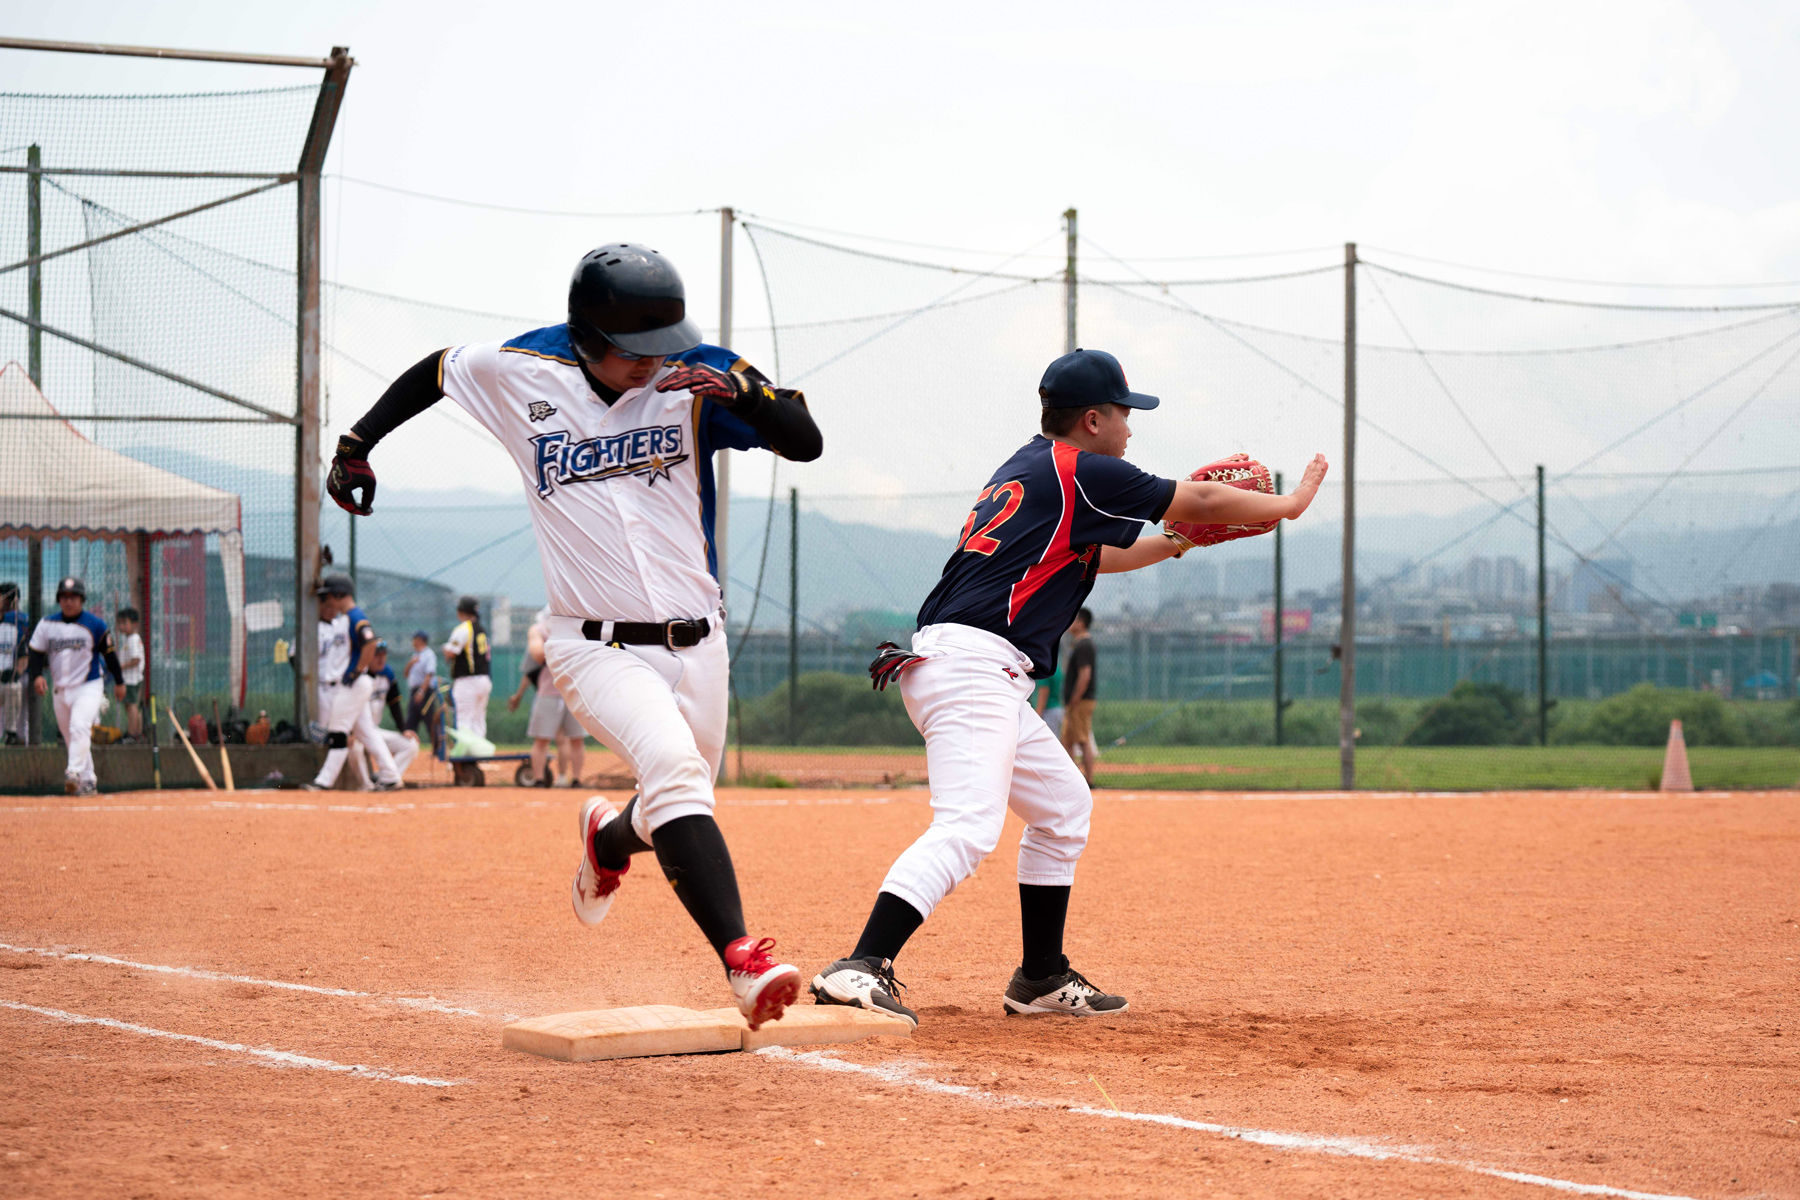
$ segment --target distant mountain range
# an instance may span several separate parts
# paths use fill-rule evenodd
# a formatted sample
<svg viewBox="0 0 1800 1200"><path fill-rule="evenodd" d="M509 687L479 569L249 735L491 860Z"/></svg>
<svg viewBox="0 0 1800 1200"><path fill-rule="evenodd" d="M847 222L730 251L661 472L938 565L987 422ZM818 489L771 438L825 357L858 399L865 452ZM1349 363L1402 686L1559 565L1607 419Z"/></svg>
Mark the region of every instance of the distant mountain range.
<svg viewBox="0 0 1800 1200"><path fill-rule="evenodd" d="M523 608L542 605L545 586L521 493L382 491L377 496L374 515L357 522L358 563L441 582L456 591L506 595ZM1674 528L1640 516L1592 557L1632 563L1632 585L1650 596L1676 603L1718 593L1723 587L1800 580L1800 519L1744 521L1755 505L1733 502L1727 515L1703 503L1663 505L1650 514L1672 513L1687 524ZM809 506L803 496L799 522L801 619L829 626L854 609L914 611L937 577L958 533L953 518L938 533L839 519ZM1405 576L1409 565L1455 569L1472 556L1513 557L1535 572L1535 512L1527 506L1494 520L1494 508L1476 503L1445 512L1358 515L1358 572L1365 592L1373 583ZM1251 598L1271 588L1273 538L1265 537L1217 546L1150 573L1102 577L1092 602L1097 612L1151 608L1172 590ZM728 606L736 622L748 614L759 575L762 585L757 625L785 623L789 591L789 506L764 498L737 498L730 505ZM246 548L253 554L291 555L292 520L286 479L278 473L159 448L130 455L245 497ZM1341 554L1337 512L1316 510L1284 530L1287 593L1337 592ZM1552 498L1553 529L1605 528L1631 515L1652 493L1642 486L1589 500L1579 513ZM348 516L328 503L321 520L322 536L339 563L349 560ZM1553 538L1548 555L1552 570L1568 570L1574 556ZM1586 554L1595 542L1570 531L1569 538ZM764 528L772 524L774 535L763 558Z"/></svg>

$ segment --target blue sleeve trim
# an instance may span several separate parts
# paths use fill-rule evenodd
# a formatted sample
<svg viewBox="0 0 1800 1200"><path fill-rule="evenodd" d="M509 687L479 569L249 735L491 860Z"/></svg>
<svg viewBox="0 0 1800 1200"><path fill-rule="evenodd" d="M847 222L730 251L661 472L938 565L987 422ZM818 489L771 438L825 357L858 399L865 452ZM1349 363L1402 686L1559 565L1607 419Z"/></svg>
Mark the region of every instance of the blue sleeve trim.
<svg viewBox="0 0 1800 1200"><path fill-rule="evenodd" d="M501 351L519 353L550 360L571 366L577 365L566 323L533 330L508 340L502 344Z"/></svg>

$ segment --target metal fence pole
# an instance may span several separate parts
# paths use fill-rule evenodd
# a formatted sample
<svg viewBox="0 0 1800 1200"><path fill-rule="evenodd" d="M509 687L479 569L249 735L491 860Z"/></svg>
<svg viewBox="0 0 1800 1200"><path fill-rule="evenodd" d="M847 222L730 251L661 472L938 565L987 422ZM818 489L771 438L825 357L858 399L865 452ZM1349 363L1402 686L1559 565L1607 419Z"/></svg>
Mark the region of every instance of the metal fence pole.
<svg viewBox="0 0 1800 1200"><path fill-rule="evenodd" d="M295 590L297 669L294 680L295 724L301 724L317 690L318 662L318 607L314 589L321 564L319 549L321 443L321 284L322 170L350 70L354 64L345 47L333 47L298 165L296 330L297 334L297 376L295 457Z"/></svg>
<svg viewBox="0 0 1800 1200"><path fill-rule="evenodd" d="M1344 412L1342 477L1344 490L1342 544L1342 612L1339 641L1341 661L1340 717L1340 786L1347 791L1355 786L1355 626L1356 604L1355 560L1354 554L1356 375L1356 247L1354 242L1345 244Z"/></svg>
<svg viewBox="0 0 1800 1200"><path fill-rule="evenodd" d="M798 540L799 530L797 488L790 487L790 526L788 666L788 744L797 745L798 715L798 614L799 596L798 569L799 565Z"/></svg>
<svg viewBox="0 0 1800 1200"><path fill-rule="evenodd" d="M27 177L27 256L35 260L41 255L41 149L36 143L28 147L27 164L30 171ZM43 617L43 572L41 535L32 535L27 540L28 570L26 605L33 625ZM28 375L34 386L43 388L42 331L33 325L28 330ZM27 314L35 321L42 322L42 265L34 261L28 269ZM27 740L32 744L39 744L43 703L27 689L25 696L27 711Z"/></svg>
<svg viewBox="0 0 1800 1200"><path fill-rule="evenodd" d="M1541 464L1536 467L1537 497L1537 618L1538 732L1540 745L1547 745L1548 696L1546 530L1545 469Z"/></svg>
<svg viewBox="0 0 1800 1200"><path fill-rule="evenodd" d="M1077 299L1078 295L1077 274L1077 210L1073 207L1066 210L1063 215L1066 239L1065 292L1065 338L1064 353L1072 353L1077 347Z"/></svg>
<svg viewBox="0 0 1800 1200"><path fill-rule="evenodd" d="M715 513L713 537L718 579L723 597L728 577L730 474L730 452L722 449L714 452L713 465L715 480ZM721 208L719 345L728 349L732 336L733 314L733 254L735 213L732 207Z"/></svg>
<svg viewBox="0 0 1800 1200"><path fill-rule="evenodd" d="M1273 631L1274 654L1273 659L1274 734L1275 746L1284 745L1284 658L1283 559L1282 522L1276 521L1274 530ZM1275 472L1274 485L1277 495L1282 492L1283 482L1281 472Z"/></svg>

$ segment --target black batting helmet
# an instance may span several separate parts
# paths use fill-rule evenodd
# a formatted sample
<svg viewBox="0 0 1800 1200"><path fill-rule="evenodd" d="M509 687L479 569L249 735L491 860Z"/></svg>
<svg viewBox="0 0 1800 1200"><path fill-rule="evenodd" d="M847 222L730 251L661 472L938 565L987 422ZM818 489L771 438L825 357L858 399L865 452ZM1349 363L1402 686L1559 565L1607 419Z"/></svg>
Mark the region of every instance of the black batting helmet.
<svg viewBox="0 0 1800 1200"><path fill-rule="evenodd" d="M465 594L457 601L457 612L477 614L479 610L479 603L477 597Z"/></svg>
<svg viewBox="0 0 1800 1200"><path fill-rule="evenodd" d="M0 605L5 605L17 603L20 593L20 589L18 583L11 581L0 582Z"/></svg>
<svg viewBox="0 0 1800 1200"><path fill-rule="evenodd" d="M61 579L57 585L56 598L60 600L65 595L73 595L85 599L87 595L85 583L78 577L71 576Z"/></svg>
<svg viewBox="0 0 1800 1200"><path fill-rule="evenodd" d="M315 590L315 594L320 597L331 596L349 596L354 594L352 582L346 575L334 574L323 578Z"/></svg>
<svg viewBox="0 0 1800 1200"><path fill-rule="evenodd" d="M700 328L686 317L684 284L674 266L657 251L628 244L611 244L590 251L578 263L569 282L568 321L572 345L581 357L595 362L602 357L608 342L626 353L639 356L667 356L691 349L701 342Z"/></svg>

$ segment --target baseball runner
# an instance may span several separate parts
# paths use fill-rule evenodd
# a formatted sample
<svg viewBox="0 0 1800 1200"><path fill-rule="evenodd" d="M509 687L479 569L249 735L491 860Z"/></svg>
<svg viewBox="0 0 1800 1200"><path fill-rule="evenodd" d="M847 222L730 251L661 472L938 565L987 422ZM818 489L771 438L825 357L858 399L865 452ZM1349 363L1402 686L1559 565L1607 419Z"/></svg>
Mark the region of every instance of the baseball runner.
<svg viewBox="0 0 1800 1200"><path fill-rule="evenodd" d="M327 756L315 778L303 787L311 792L333 788L350 754L351 733L377 762L378 772L373 791L395 790L400 786L397 766L371 715L370 702L373 685L369 673L377 640L366 616L356 604L351 581L344 575L325 576L316 589L322 616L345 620L348 632L340 650L334 635L329 659L322 647L319 670L322 678L329 677L338 681L331 696L327 729Z"/></svg>
<svg viewBox="0 0 1800 1200"><path fill-rule="evenodd" d="M29 640L29 669L34 697L53 691L55 716L67 747L65 793L88 796L98 791L91 742L92 730L105 703L102 671L114 678L114 697L122 701L126 693L121 668L108 627L98 616L85 611L86 588L82 580L71 576L58 582L56 596L60 610L41 619Z"/></svg>
<svg viewBox="0 0 1800 1200"><path fill-rule="evenodd" d="M19 607L20 589L16 582L0 582L0 745L25 744L28 740L28 703L25 692L25 665L28 660L29 616Z"/></svg>
<svg viewBox="0 0 1800 1200"><path fill-rule="evenodd" d="M416 733L403 731L404 715L400 701L401 690L394 671L388 661L388 648L385 641L377 640L374 645L368 675L370 682L369 715L377 737L385 746L392 758L397 779L403 781L406 771L420 750ZM384 707L396 727L391 731L379 726Z"/></svg>
<svg viewBox="0 0 1800 1200"><path fill-rule="evenodd" d="M870 669L878 689L897 679L908 714L926 740L933 823L892 865L854 950L820 971L811 984L817 1002L855 1005L917 1021L916 1014L896 999L893 960L930 913L997 845L1008 806L1025 820L1017 867L1024 955L1002 996L1006 1012L1082 1015L1125 1011L1127 999L1102 991L1072 967L1063 952L1064 925L1077 860L1086 844L1093 797L1081 773L1030 704L1034 683L1056 670L1057 640L1092 589L1097 573L1140 569L1183 552L1179 524L1164 535L1140 537L1144 522L1245 522L1298 517L1308 507L1327 467L1316 455L1292 496L1248 492L1224 484L1158 479L1124 462L1130 410L1156 408L1157 398L1131 391L1117 359L1102 351L1078 350L1051 363L1040 384L1041 431L998 469L978 496L939 581L923 603L910 652L885 642Z"/></svg>
<svg viewBox="0 0 1800 1200"><path fill-rule="evenodd" d="M489 637L479 617L477 598L465 595L458 601L457 614L461 619L443 648L452 676L451 692L456 714L456 727L466 734L485 739L488 703L492 689Z"/></svg>
<svg viewBox="0 0 1800 1200"><path fill-rule="evenodd" d="M633 854L653 850L666 878L719 957L736 1000L752 1029L777 1018L799 994L799 972L771 957L773 939L747 937L734 867L713 813L713 785L726 737L728 655L712 534L716 496L711 463L714 450L764 448L800 462L818 457L823 442L800 393L779 389L728 349L702 344L675 267L655 251L619 243L593 250L578 262L569 288L569 321L497 343L464 345L433 353L407 371L338 444L327 490L342 507L367 515L376 482L366 459L379 439L447 395L496 436L520 470L544 566L550 614L544 648L548 671L580 726L627 761L639 788L620 814L599 795L583 804L579 821L581 857L571 890L576 917L591 926L605 918Z"/></svg>

